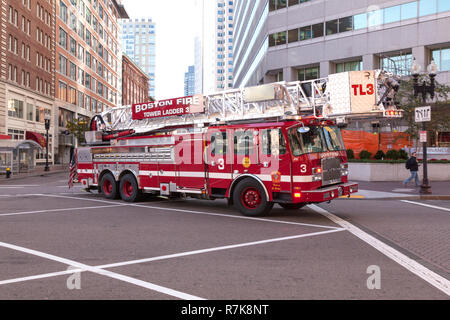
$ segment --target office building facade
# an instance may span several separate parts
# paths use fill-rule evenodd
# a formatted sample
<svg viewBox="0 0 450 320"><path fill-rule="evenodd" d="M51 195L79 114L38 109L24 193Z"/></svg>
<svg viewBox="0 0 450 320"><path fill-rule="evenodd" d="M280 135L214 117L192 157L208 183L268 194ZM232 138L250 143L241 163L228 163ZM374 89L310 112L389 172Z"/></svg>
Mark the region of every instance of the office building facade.
<svg viewBox="0 0 450 320"><path fill-rule="evenodd" d="M450 0L395 0L391 1L379 0L354 1L346 0L269 0L236 0L235 20L234 86L239 87L281 81L308 80L327 76L337 72L380 68L406 76L410 75L410 68L414 57L424 70L433 58L440 69L436 79L441 83L450 84L450 5ZM371 122L362 124L367 131L371 130Z"/></svg>
<svg viewBox="0 0 450 320"><path fill-rule="evenodd" d="M121 21L121 39L123 52L141 68L150 78L148 90L148 96L155 98L155 84L156 62L156 24L149 18L143 18L141 19L128 19Z"/></svg>
<svg viewBox="0 0 450 320"><path fill-rule="evenodd" d="M197 78L196 91L206 94L233 88L233 48L234 20L234 0L202 0L198 3L199 7L199 11L203 17L200 30L201 35L196 40L196 58L201 51L201 59L196 59L195 66L198 74L201 74L201 80Z"/></svg>
<svg viewBox="0 0 450 320"><path fill-rule="evenodd" d="M447 31L450 27L450 3L446 0L427 0L411 1L406 0L388 1L376 0L364 1L314 0L302 1L260 0L246 1L238 0L236 5L235 64L235 87L279 80L304 80L326 76L332 73L355 70L381 68L408 76L413 57L425 68L433 57L441 70L438 76L439 81L449 83L448 72L450 70L448 49L450 41L450 35Z"/></svg>
<svg viewBox="0 0 450 320"><path fill-rule="evenodd" d="M54 160L55 146L54 140L57 115L54 100L54 36L55 14L53 0L2 0L1 4L0 31L0 135L7 135L11 141L7 143L13 146L10 151L0 152L0 167L8 167L12 162L17 163L17 169L14 164L13 172L33 170L36 165L45 164L45 138L46 131L44 123L46 117L51 120L51 126L49 132L49 160L51 164ZM27 144L27 140L35 141Z"/></svg>

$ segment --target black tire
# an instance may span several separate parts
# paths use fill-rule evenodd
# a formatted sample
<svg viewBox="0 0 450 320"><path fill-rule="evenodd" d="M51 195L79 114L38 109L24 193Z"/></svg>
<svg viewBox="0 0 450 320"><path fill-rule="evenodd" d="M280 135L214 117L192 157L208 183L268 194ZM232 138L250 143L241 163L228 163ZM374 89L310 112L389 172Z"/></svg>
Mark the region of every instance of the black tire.
<svg viewBox="0 0 450 320"><path fill-rule="evenodd" d="M279 203L280 206L286 210L298 210L302 208L307 205L304 203L299 203L295 204L291 203Z"/></svg>
<svg viewBox="0 0 450 320"><path fill-rule="evenodd" d="M108 173L102 177L100 185L100 192L105 198L110 199L118 199L119 194L118 191L118 184L115 180L114 176L112 174Z"/></svg>
<svg viewBox="0 0 450 320"><path fill-rule="evenodd" d="M128 202L135 202L140 200L141 196L141 191L139 190L137 182L133 174L126 174L120 181L120 185L119 189L120 195L123 201Z"/></svg>
<svg viewBox="0 0 450 320"><path fill-rule="evenodd" d="M255 180L250 178L246 178L240 182L236 187L233 192L233 201L235 208L239 210L244 216L249 216L253 217L258 216L263 216L269 213L272 208L274 204L268 201L265 191L261 185Z"/></svg>

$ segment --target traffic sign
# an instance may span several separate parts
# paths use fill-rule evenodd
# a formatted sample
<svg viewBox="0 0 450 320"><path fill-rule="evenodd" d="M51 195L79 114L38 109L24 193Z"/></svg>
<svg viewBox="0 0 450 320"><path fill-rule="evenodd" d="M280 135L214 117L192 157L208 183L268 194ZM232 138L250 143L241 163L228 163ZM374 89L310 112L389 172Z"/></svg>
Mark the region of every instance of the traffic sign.
<svg viewBox="0 0 450 320"><path fill-rule="evenodd" d="M427 122L431 121L431 106L426 106L424 107L419 107L415 109L415 122Z"/></svg>
<svg viewBox="0 0 450 320"><path fill-rule="evenodd" d="M426 143L427 141L427 131L420 131L420 142L422 143Z"/></svg>

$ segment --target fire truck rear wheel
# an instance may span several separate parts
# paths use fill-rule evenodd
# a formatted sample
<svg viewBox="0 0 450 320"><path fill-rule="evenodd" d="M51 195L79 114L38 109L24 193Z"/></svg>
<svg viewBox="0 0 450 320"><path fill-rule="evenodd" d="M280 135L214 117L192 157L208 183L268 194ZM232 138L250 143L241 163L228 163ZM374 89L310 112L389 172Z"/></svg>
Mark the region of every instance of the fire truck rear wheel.
<svg viewBox="0 0 450 320"><path fill-rule="evenodd" d="M290 203L279 203L279 205L283 208L287 210L297 210L302 208L307 204L301 203L296 204Z"/></svg>
<svg viewBox="0 0 450 320"><path fill-rule="evenodd" d="M234 205L243 215L248 216L262 216L268 214L272 208L274 204L268 200L264 189L258 182L253 179L248 178L243 180L238 184L234 190L233 195L233 201Z"/></svg>
<svg viewBox="0 0 450 320"><path fill-rule="evenodd" d="M121 180L119 189L122 200L126 202L135 202L139 200L141 196L141 191L139 190L137 182L135 178L132 174L126 174Z"/></svg>
<svg viewBox="0 0 450 320"><path fill-rule="evenodd" d="M117 199L119 194L118 191L118 185L113 175L109 173L103 176L101 180L100 189L100 191L106 199Z"/></svg>

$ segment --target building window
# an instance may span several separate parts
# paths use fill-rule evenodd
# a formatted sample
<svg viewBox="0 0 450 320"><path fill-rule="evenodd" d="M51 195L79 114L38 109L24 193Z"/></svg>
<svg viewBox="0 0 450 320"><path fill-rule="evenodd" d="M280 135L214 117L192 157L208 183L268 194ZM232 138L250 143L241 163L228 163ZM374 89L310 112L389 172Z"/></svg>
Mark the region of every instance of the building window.
<svg viewBox="0 0 450 320"><path fill-rule="evenodd" d="M381 56L380 61L380 65L381 69L385 70L392 73L404 76L411 75L410 70L412 63L412 56L411 52L406 54L402 54L389 56Z"/></svg>
<svg viewBox="0 0 450 320"><path fill-rule="evenodd" d="M336 66L336 72L338 73L343 72L356 71L360 71L364 68L363 67L362 61L352 61L348 62L342 63L337 63Z"/></svg>
<svg viewBox="0 0 450 320"><path fill-rule="evenodd" d="M298 70L298 80L303 81L314 80L319 78L320 76L320 68L318 67L314 67L310 68L305 68Z"/></svg>
<svg viewBox="0 0 450 320"><path fill-rule="evenodd" d="M275 46L279 45L286 44L286 33L284 30L283 32L280 32L273 34L272 33L269 37L269 46Z"/></svg>
<svg viewBox="0 0 450 320"><path fill-rule="evenodd" d="M67 58L61 55L59 55L59 72L66 76L67 76Z"/></svg>
<svg viewBox="0 0 450 320"><path fill-rule="evenodd" d="M269 11L273 11L281 9L286 8L287 4L287 1L285 0L269 0Z"/></svg>
<svg viewBox="0 0 450 320"><path fill-rule="evenodd" d="M77 92L75 88L71 87L69 87L69 100L68 102L74 105L76 105L76 98L77 98L76 96Z"/></svg>
<svg viewBox="0 0 450 320"><path fill-rule="evenodd" d="M77 55L77 44L75 40L71 37L70 36L69 50L72 55L76 57Z"/></svg>
<svg viewBox="0 0 450 320"><path fill-rule="evenodd" d="M22 119L23 119L24 105L23 101L22 101L15 99L9 99L8 102L8 116L11 117Z"/></svg>
<svg viewBox="0 0 450 320"><path fill-rule="evenodd" d="M61 27L59 30L59 45L63 47L63 48L67 50L67 34Z"/></svg>
<svg viewBox="0 0 450 320"><path fill-rule="evenodd" d="M353 29L353 16L349 16L349 17L340 18L338 23L339 27L339 33L350 31L354 30Z"/></svg>
<svg viewBox="0 0 450 320"><path fill-rule="evenodd" d="M326 23L326 35L330 35L338 33L338 19L334 20L328 21Z"/></svg>
<svg viewBox="0 0 450 320"><path fill-rule="evenodd" d="M444 48L440 49L432 50L432 56L434 60L438 67L439 72L440 71L450 71L450 47L448 48Z"/></svg>
<svg viewBox="0 0 450 320"><path fill-rule="evenodd" d="M417 16L418 9L417 5L417 1L413 2L412 2L401 5L401 19L404 20L410 19L412 18L416 18Z"/></svg>
<svg viewBox="0 0 450 320"><path fill-rule="evenodd" d="M19 140L25 140L25 131L21 130L13 129L8 129L8 136L10 136L12 140L18 141Z"/></svg>
<svg viewBox="0 0 450 320"><path fill-rule="evenodd" d="M58 98L63 101L67 101L67 85L65 83L61 82L59 82L59 93Z"/></svg>
<svg viewBox="0 0 450 320"><path fill-rule="evenodd" d="M60 0L59 16L64 23L67 24L67 7L62 0Z"/></svg>
<svg viewBox="0 0 450 320"><path fill-rule="evenodd" d="M32 121L34 120L34 105L30 104L27 104L27 111L26 116L27 120Z"/></svg>
<svg viewBox="0 0 450 320"><path fill-rule="evenodd" d="M362 13L354 16L353 19L354 30L358 30L362 29L367 28L367 15L366 13Z"/></svg>
<svg viewBox="0 0 450 320"><path fill-rule="evenodd" d="M400 5L396 6L387 8L384 9L384 22L385 24L397 22L401 20L401 6Z"/></svg>
<svg viewBox="0 0 450 320"><path fill-rule="evenodd" d="M76 81L76 68L77 68L75 64L69 61L69 78L74 81Z"/></svg>
<svg viewBox="0 0 450 320"><path fill-rule="evenodd" d="M419 15L422 16L433 14L435 14L437 11L437 1L435 0L420 0L419 3Z"/></svg>

